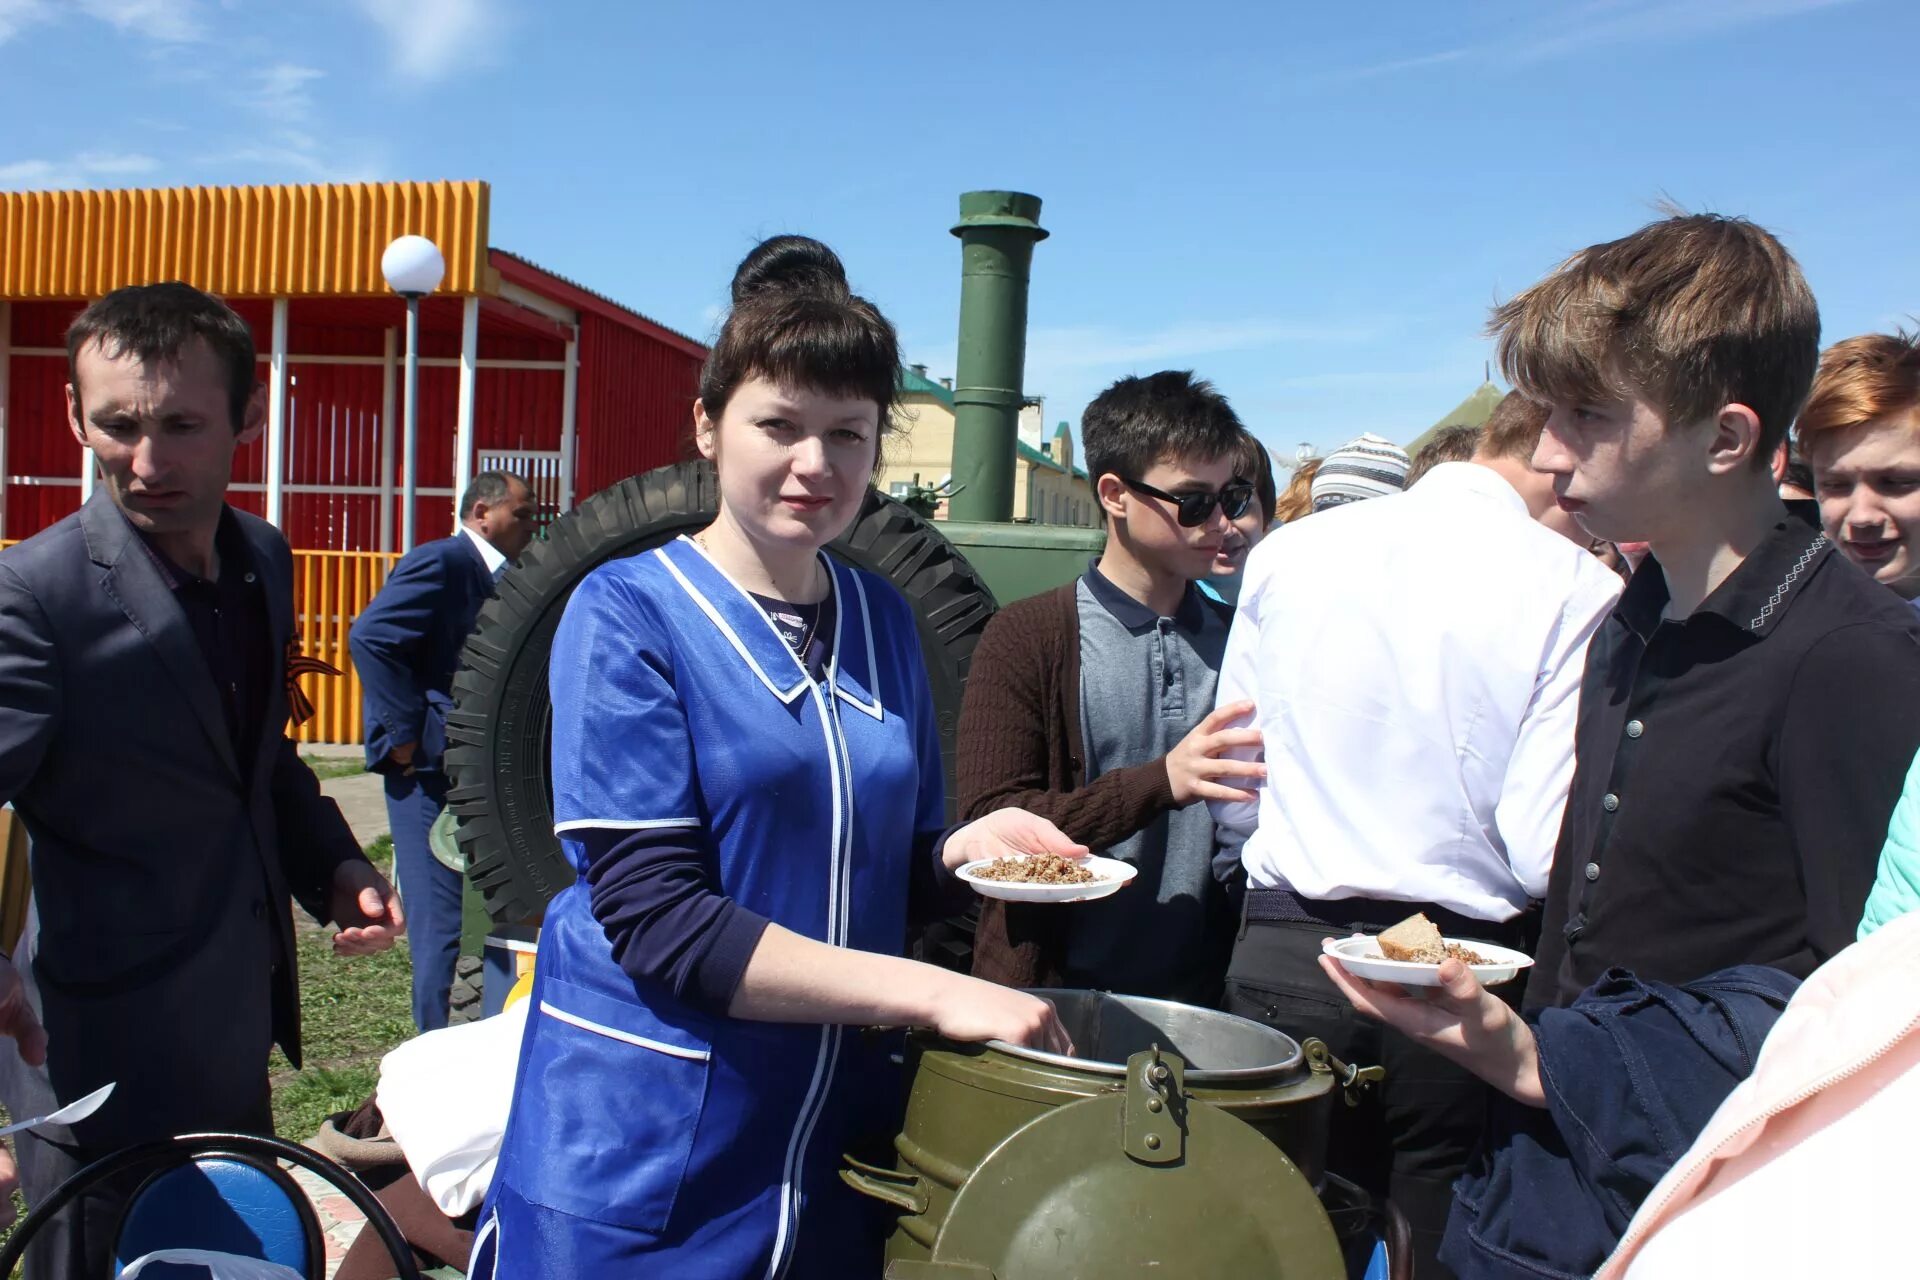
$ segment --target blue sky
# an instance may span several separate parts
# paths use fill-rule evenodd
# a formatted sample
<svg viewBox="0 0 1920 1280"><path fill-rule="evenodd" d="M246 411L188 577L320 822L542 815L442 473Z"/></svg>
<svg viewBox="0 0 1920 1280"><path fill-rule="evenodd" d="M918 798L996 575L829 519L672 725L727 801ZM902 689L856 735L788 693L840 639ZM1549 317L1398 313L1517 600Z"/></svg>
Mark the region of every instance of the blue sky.
<svg viewBox="0 0 1920 1280"><path fill-rule="evenodd" d="M0 0L0 188L462 177L492 182L492 241L699 337L710 336L733 264L759 236L789 230L819 235L843 254L855 283L896 319L911 359L951 374L960 254L947 231L961 190L1005 186L1042 195L1051 238L1036 249L1027 385L1062 420L1120 374L1189 366L1212 378L1282 458L1303 440L1328 448L1364 429L1407 441L1475 387L1490 349L1479 333L1490 301L1524 286L1569 251L1646 222L1656 200L1750 216L1784 236L1820 295L1828 341L1920 313L1920 173L1910 141L1920 9L1905 0L1502 0L1344 5L1166 3L773 4L447 0Z"/></svg>

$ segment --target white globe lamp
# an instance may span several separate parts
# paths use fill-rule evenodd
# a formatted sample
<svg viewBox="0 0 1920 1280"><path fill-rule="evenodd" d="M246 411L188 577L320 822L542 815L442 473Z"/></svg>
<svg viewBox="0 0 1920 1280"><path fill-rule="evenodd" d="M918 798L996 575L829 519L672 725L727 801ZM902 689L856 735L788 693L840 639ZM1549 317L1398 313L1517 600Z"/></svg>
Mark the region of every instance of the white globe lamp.
<svg viewBox="0 0 1920 1280"><path fill-rule="evenodd" d="M417 486L418 307L420 298L438 287L445 274L445 260L440 250L430 239L417 235L402 235L391 242L382 254L381 269L388 286L405 299L407 311L405 346L403 409L403 468L401 536L402 550L411 550L414 545Z"/></svg>
<svg viewBox="0 0 1920 1280"><path fill-rule="evenodd" d="M404 297L415 297L429 293L438 287L445 274L445 260L439 248L428 238L417 235L403 235L390 243L384 252L381 261L382 273L389 287Z"/></svg>

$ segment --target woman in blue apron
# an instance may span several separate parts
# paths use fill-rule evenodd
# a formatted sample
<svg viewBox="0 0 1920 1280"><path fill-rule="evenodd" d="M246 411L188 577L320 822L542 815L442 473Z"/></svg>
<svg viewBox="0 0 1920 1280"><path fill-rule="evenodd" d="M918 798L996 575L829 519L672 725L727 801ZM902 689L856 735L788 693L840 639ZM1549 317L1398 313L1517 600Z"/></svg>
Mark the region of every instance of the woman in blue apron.
<svg viewBox="0 0 1920 1280"><path fill-rule="evenodd" d="M954 889L953 867L1020 850L1085 853L1044 820L1012 809L946 833L935 715L910 606L885 580L833 561L821 550L857 516L891 409L900 358L891 325L849 289L838 258L815 241L782 236L757 248L735 273L733 310L703 372L695 419L699 449L717 465L721 509L706 531L594 570L570 599L551 651L555 827L579 878L548 905L512 1111L470 1268L475 1277L669 1277L711 1280L875 1276L881 1221L835 1175L848 1140L891 1123L898 1100L884 1041L861 1027L927 1025L958 1039L1000 1038L1065 1051L1071 1048L1050 1004L1029 995L902 959L910 893L926 907Z"/></svg>

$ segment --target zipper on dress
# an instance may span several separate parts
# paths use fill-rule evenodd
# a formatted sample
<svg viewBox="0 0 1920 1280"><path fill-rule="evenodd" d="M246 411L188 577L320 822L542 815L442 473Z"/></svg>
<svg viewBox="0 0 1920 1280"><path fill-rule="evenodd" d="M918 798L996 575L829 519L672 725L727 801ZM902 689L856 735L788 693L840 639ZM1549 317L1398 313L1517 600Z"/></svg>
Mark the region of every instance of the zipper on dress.
<svg viewBox="0 0 1920 1280"><path fill-rule="evenodd" d="M837 1066L841 1028L833 1024L823 1025L821 1047L814 1074L792 1133L783 1172L781 1220L767 1274L768 1280L783 1280L797 1240L802 1199L799 1176ZM845 947L848 914L842 903L849 903L852 788L850 763L838 722L834 698L824 695L822 684L808 674L809 690L822 717L822 728L830 765L835 826L830 866L828 944Z"/></svg>

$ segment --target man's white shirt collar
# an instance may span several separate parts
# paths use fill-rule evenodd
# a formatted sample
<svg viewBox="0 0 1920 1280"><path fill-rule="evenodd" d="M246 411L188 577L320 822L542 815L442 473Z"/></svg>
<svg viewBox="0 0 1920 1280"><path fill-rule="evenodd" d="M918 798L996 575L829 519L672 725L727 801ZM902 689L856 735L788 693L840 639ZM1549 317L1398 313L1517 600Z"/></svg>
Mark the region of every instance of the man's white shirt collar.
<svg viewBox="0 0 1920 1280"><path fill-rule="evenodd" d="M490 575L497 577L508 564L506 557L493 546L487 539L472 528L463 524L460 529L473 543L478 550Z"/></svg>

